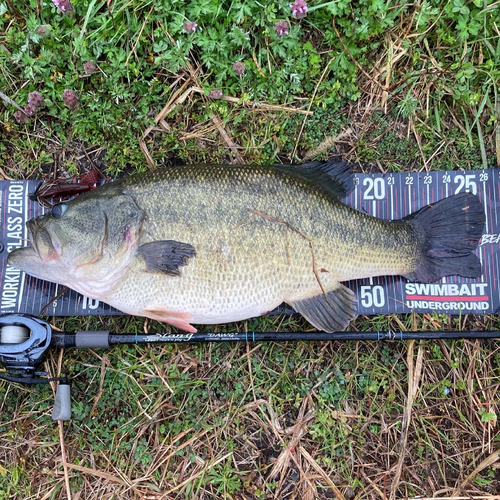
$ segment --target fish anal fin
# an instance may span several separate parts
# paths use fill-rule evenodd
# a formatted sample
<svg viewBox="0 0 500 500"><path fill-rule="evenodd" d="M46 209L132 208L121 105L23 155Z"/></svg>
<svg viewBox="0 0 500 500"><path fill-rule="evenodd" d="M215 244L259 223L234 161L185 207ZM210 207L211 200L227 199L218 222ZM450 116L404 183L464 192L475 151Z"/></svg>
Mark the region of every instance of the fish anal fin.
<svg viewBox="0 0 500 500"><path fill-rule="evenodd" d="M298 300L287 300L288 305L289 304L315 327L320 330L327 332L337 332L344 331L348 326L350 321L356 317L356 299L354 293L348 288L340 283L337 283L335 287L327 292L326 296L322 292L306 298L302 298Z"/></svg>
<svg viewBox="0 0 500 500"><path fill-rule="evenodd" d="M196 251L194 247L188 243L180 242L172 240L162 240L148 243L141 245L136 252L141 256L145 263L147 272L158 272L173 276L181 276L181 267L187 265L189 259L196 256Z"/></svg>
<svg viewBox="0 0 500 500"><path fill-rule="evenodd" d="M142 315L161 322L167 323L177 328L181 329L190 333L196 333L197 329L190 324L191 318L189 314L185 313L175 312L162 309L146 309L141 312Z"/></svg>

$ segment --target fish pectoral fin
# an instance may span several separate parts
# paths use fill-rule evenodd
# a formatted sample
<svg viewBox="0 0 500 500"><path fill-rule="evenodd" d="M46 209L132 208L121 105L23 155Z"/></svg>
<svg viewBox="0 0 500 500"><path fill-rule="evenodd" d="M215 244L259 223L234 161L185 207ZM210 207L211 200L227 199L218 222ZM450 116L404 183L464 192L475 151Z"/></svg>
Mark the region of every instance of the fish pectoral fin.
<svg viewBox="0 0 500 500"><path fill-rule="evenodd" d="M336 286L325 294L321 293L305 298L296 301L287 299L287 303L303 316L315 327L326 332L335 332L344 331L347 327L350 321L356 317L356 299L354 293L348 288L339 282Z"/></svg>
<svg viewBox="0 0 500 500"><path fill-rule="evenodd" d="M189 314L170 311L162 309L146 309L141 312L141 316L142 315L161 322L167 323L177 328L181 329L190 333L196 333L197 329L188 322L191 321Z"/></svg>
<svg viewBox="0 0 500 500"><path fill-rule="evenodd" d="M147 272L158 272L173 276L181 276L180 267L185 266L189 259L196 256L196 251L194 247L188 243L185 243L172 240L164 240L147 243L142 245L137 249L137 254L142 257L145 263Z"/></svg>

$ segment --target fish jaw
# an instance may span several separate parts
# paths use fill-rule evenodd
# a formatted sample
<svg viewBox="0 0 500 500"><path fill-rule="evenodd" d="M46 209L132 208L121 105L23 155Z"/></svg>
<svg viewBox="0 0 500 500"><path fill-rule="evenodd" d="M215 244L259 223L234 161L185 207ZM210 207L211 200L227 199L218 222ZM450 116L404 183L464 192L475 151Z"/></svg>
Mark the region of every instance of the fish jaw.
<svg viewBox="0 0 500 500"><path fill-rule="evenodd" d="M38 254L33 246L28 246L15 249L9 253L7 260L8 265L19 269L36 277L38 277L40 270L41 259L39 258Z"/></svg>
<svg viewBox="0 0 500 500"><path fill-rule="evenodd" d="M60 261L56 253L47 254L47 258L41 259L34 246L28 246L15 249L9 253L7 260L8 265L16 268L36 278L63 284L62 281L57 278L57 276L66 274L60 271ZM57 265L57 273L55 267Z"/></svg>
<svg viewBox="0 0 500 500"><path fill-rule="evenodd" d="M108 256L107 265L101 266L101 272L96 272L91 262L85 265L68 266L59 258L60 254L56 249L45 253L42 259L39 254L38 247L36 244L16 249L9 253L7 261L9 265L18 269L36 278L64 285L90 298L106 301L107 296L120 285L127 272L134 255L134 248L129 247L124 249L123 253L112 263Z"/></svg>
<svg viewBox="0 0 500 500"><path fill-rule="evenodd" d="M29 238L36 253L40 260L44 262L56 260L60 258L61 254L61 246L56 241L53 235L50 234L43 226L39 224L37 218L29 220L26 224Z"/></svg>
<svg viewBox="0 0 500 500"><path fill-rule="evenodd" d="M47 278L47 272L51 273L52 265L53 262L59 260L61 253L61 248L47 230L40 225L36 218L28 221L26 226L31 245L29 246L18 248L9 253L8 258L8 265L15 267L33 276L43 279Z"/></svg>
<svg viewBox="0 0 500 500"><path fill-rule="evenodd" d="M113 294L120 287L127 277L134 258L134 247L127 247L118 258L112 260L108 254L103 258L107 260L107 266L101 265L101 272L93 272L92 264L80 266L67 276L67 280L63 284L90 298L110 303L109 299Z"/></svg>

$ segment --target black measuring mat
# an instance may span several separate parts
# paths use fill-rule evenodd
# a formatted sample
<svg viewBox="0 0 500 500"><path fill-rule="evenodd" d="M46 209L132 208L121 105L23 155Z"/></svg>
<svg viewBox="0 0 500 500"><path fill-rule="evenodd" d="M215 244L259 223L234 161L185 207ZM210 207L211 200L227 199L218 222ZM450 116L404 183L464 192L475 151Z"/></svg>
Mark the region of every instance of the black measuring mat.
<svg viewBox="0 0 500 500"><path fill-rule="evenodd" d="M488 314L500 312L499 278L500 274L500 223L499 219L500 197L499 168L476 171L441 171L414 173L354 174L355 189L343 201L359 210L383 219L400 219L428 204L461 192L467 191L477 194L485 209L486 221L484 232L476 252L483 266L483 274L478 280L451 276L430 284L411 283L401 277L376 277L344 283L355 292L358 302L358 313L371 315L416 312L435 312L458 315L471 312L475 314ZM29 276L12 267L7 265L7 255L11 250L27 244L25 223L28 219L42 214L44 210L38 203L30 200L28 195L34 192L40 181L0 181L0 313L21 313L39 315L42 310L61 290L61 286ZM45 314L58 316L123 314L108 305L93 299L89 299L69 289L48 307Z"/></svg>

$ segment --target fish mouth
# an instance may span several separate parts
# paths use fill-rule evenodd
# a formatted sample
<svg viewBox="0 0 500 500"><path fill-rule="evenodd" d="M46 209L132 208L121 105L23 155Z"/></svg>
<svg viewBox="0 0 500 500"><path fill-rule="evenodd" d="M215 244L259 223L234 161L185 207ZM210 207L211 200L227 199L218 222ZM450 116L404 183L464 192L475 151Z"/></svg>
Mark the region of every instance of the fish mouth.
<svg viewBox="0 0 500 500"><path fill-rule="evenodd" d="M49 232L35 219L32 219L26 223L27 231L31 244L27 246L14 249L9 254L7 260L8 265L16 268L36 278L43 279L48 279L54 267L53 263L59 261L60 253L60 246L54 238L50 236Z"/></svg>
<svg viewBox="0 0 500 500"><path fill-rule="evenodd" d="M60 257L60 247L55 242L47 230L38 223L37 218L27 221L26 225L29 239L32 243L32 247L24 247L27 249L32 248L38 257L43 261L49 261L57 259Z"/></svg>
<svg viewBox="0 0 500 500"><path fill-rule="evenodd" d="M38 254L33 246L23 247L17 248L11 251L8 255L8 264L17 267L17 265L19 258L24 259L28 258L28 259L32 257L39 258Z"/></svg>

